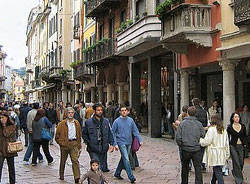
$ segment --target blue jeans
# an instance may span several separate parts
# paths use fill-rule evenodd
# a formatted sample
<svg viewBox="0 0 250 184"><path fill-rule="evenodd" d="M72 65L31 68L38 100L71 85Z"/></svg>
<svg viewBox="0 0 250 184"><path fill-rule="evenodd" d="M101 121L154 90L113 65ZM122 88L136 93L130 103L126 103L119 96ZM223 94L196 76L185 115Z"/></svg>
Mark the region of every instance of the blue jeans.
<svg viewBox="0 0 250 184"><path fill-rule="evenodd" d="M108 170L107 161L107 153L101 153L89 152L89 155L92 161L94 158L94 160L98 160L100 163L100 170L104 171Z"/></svg>
<svg viewBox="0 0 250 184"><path fill-rule="evenodd" d="M114 175L116 176L120 176L121 174L122 169L125 169L129 179L132 180L134 179L133 171L132 173L130 162L129 159L129 154L131 149L131 145L119 145L118 144L121 155L121 158L118 165Z"/></svg>
<svg viewBox="0 0 250 184"><path fill-rule="evenodd" d="M33 141L32 134L29 134L29 145L24 156L24 161L29 161L30 158L33 151L33 147L34 145ZM40 154L40 150L39 148L38 158L39 160L43 160L43 157L41 153Z"/></svg>
<svg viewBox="0 0 250 184"><path fill-rule="evenodd" d="M211 182L211 184L216 184L216 181L218 181L218 184L224 184L223 176L222 171L222 166L213 166L213 174Z"/></svg>
<svg viewBox="0 0 250 184"><path fill-rule="evenodd" d="M52 124L52 127L50 128L50 132L52 135L52 141L51 139L50 143L53 143L53 141L55 134L55 130L56 124Z"/></svg>

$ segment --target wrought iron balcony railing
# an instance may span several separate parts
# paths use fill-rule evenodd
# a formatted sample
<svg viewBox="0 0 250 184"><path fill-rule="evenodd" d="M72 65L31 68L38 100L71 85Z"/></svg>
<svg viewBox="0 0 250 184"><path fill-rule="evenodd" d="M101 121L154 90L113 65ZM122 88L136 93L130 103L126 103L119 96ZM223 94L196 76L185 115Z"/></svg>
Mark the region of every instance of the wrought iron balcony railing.
<svg viewBox="0 0 250 184"><path fill-rule="evenodd" d="M80 39L80 26L74 26L73 34L73 38L76 39Z"/></svg>
<svg viewBox="0 0 250 184"><path fill-rule="evenodd" d="M87 64L90 64L100 62L103 60L108 59L110 57L114 56L115 51L114 50L114 41L113 39L109 39L106 41L103 42L105 43L100 43L91 48L88 49L85 53L85 60Z"/></svg>
<svg viewBox="0 0 250 184"><path fill-rule="evenodd" d="M91 77L93 75L93 71L92 67L88 66L87 65L85 61L84 63L79 64L81 65L76 65L78 66L74 68L74 78L78 80L85 80L87 78Z"/></svg>

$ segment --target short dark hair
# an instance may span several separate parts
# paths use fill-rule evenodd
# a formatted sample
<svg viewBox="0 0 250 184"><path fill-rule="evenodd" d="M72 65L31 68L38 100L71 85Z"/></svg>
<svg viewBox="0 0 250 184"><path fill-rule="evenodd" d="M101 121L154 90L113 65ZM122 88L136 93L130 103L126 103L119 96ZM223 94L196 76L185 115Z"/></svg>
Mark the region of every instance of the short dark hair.
<svg viewBox="0 0 250 184"><path fill-rule="evenodd" d="M95 110L99 107L101 107L104 111L104 108L102 104L100 103L96 103L95 105L94 103L93 110L97 111Z"/></svg>
<svg viewBox="0 0 250 184"><path fill-rule="evenodd" d="M199 98L194 98L193 97L192 102L194 106L199 106L200 105L200 101Z"/></svg>
<svg viewBox="0 0 250 184"><path fill-rule="evenodd" d="M129 111L130 110L128 106L124 104L120 105L119 111L121 111L122 108L127 108L125 109Z"/></svg>
<svg viewBox="0 0 250 184"><path fill-rule="evenodd" d="M184 105L182 108L182 112L188 113L187 112L189 106L188 105Z"/></svg>
<svg viewBox="0 0 250 184"><path fill-rule="evenodd" d="M33 109L39 109L39 103L33 103Z"/></svg>
<svg viewBox="0 0 250 184"><path fill-rule="evenodd" d="M235 112L231 114L230 121L231 126L234 122L234 120L233 119L235 114L237 114L238 115L240 119L239 118L239 123L241 123L241 118L239 113L237 112Z"/></svg>
<svg viewBox="0 0 250 184"><path fill-rule="evenodd" d="M99 166L99 161L94 159L93 158L90 162L90 166L91 165L94 163L98 164Z"/></svg>
<svg viewBox="0 0 250 184"><path fill-rule="evenodd" d="M188 106L187 112L189 116L195 116L196 112L196 110L195 106L190 106L189 108Z"/></svg>

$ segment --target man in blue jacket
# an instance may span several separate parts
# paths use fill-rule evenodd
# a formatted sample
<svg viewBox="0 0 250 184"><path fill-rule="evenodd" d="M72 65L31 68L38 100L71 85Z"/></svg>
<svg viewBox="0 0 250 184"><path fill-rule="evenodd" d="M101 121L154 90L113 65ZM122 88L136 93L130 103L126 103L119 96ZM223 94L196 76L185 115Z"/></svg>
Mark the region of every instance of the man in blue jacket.
<svg viewBox="0 0 250 184"><path fill-rule="evenodd" d="M114 136L114 142L115 148L116 150L120 150L121 156L121 158L117 168L115 172L114 176L119 179L123 179L121 176L121 172L124 167L126 171L129 179L130 179L131 183L135 183L136 180L131 169L131 167L129 159L129 154L131 149L132 141L132 135L138 139L141 146L142 144L142 139L137 128L135 123L133 119L128 116L129 112L129 108L124 105L120 107L120 114L121 116L117 118L114 122L112 127L112 131Z"/></svg>
<svg viewBox="0 0 250 184"><path fill-rule="evenodd" d="M104 172L108 172L109 170L107 164L107 153L110 148L111 153L114 149L113 144L114 142L113 137L108 119L107 119L103 117L103 113L104 107L100 104L95 104L93 108L95 112L93 116L89 119L86 121L85 126L83 129L82 138L83 136L84 141L87 145L87 150L89 154L91 159L98 160L100 163L100 169Z"/></svg>

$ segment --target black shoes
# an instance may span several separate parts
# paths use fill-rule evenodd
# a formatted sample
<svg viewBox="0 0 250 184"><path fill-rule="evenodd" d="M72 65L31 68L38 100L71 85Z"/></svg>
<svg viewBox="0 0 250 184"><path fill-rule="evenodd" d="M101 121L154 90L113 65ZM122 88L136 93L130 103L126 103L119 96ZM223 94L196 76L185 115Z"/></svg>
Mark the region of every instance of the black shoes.
<svg viewBox="0 0 250 184"><path fill-rule="evenodd" d="M135 178L131 180L131 183L135 183L136 179Z"/></svg>
<svg viewBox="0 0 250 184"><path fill-rule="evenodd" d="M123 178L119 175L117 176L115 175L113 176L119 180L123 180Z"/></svg>
<svg viewBox="0 0 250 184"><path fill-rule="evenodd" d="M110 172L110 170L108 169L104 169L106 170L102 170L102 172Z"/></svg>

